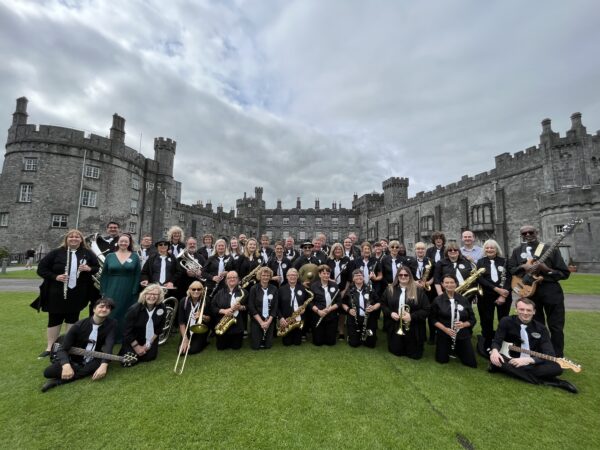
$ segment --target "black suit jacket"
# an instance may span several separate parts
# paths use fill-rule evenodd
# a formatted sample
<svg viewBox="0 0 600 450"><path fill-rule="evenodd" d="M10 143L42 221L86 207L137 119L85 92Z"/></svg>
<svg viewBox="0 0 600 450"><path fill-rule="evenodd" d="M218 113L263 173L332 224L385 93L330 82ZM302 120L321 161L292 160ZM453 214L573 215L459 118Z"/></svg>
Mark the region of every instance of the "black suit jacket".
<svg viewBox="0 0 600 450"><path fill-rule="evenodd" d="M248 309L249 315L253 318L257 314L265 320L269 318L262 316L263 304L263 289L259 282L249 289L248 300ZM275 318L277 317L278 297L278 288L270 284L269 284L267 288L269 316Z"/></svg>
<svg viewBox="0 0 600 450"><path fill-rule="evenodd" d="M136 303L129 308L126 314L123 335L123 342L133 347L133 342L136 342L140 345L144 345L146 341L146 326L148 319L148 315L146 307L140 303ZM154 334L159 337L165 324L166 312L164 305L160 304L155 306L155 310L152 316L152 320L154 329ZM153 344L158 345L157 339Z"/></svg>
<svg viewBox="0 0 600 450"><path fill-rule="evenodd" d="M288 318L294 312L292 295L292 291L289 285L282 285L278 291L278 314L280 318ZM307 300L309 296L306 290L301 283L297 283L294 289L294 295L299 307Z"/></svg>
<svg viewBox="0 0 600 450"><path fill-rule="evenodd" d="M86 349L90 334L92 331L93 317L88 317L77 322L72 326L66 334L60 349L57 353L57 357L61 365L69 363L71 359L75 362L81 363L85 357L78 355L69 355L69 350L74 347ZM96 341L95 351L112 354L114 344L116 339L117 327L117 320L110 318L106 318L98 329L98 335ZM108 360L102 360L102 362L108 362Z"/></svg>

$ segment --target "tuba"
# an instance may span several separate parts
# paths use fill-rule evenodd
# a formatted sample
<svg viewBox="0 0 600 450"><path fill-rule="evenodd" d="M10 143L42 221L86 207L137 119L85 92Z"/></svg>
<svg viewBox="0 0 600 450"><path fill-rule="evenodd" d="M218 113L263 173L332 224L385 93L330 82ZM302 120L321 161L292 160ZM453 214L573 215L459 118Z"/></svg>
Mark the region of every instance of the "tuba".
<svg viewBox="0 0 600 450"><path fill-rule="evenodd" d="M467 279L461 285L456 288L455 293L459 294L468 299L470 299L473 295L477 294L482 297L483 291L480 285L473 286L481 275L486 272L486 268L480 268L472 271Z"/></svg>
<svg viewBox="0 0 600 450"><path fill-rule="evenodd" d="M225 334L228 329L237 322L237 320L233 313L231 314L224 315L215 327L215 332L217 335L221 335ZM242 288L241 292L241 296L237 297L236 303L232 306L235 307L243 304L243 301L246 295L246 293Z"/></svg>
<svg viewBox="0 0 600 450"><path fill-rule="evenodd" d="M161 332L158 338L159 345L166 343L171 333L177 314L177 310L179 302L175 297L169 297L164 299L163 304L165 307L165 323ZM166 292L168 292L167 288L161 287Z"/></svg>
<svg viewBox="0 0 600 450"><path fill-rule="evenodd" d="M94 253L98 260L99 265L99 269L97 273L91 276L94 282L94 286L100 291L100 280L105 260L106 259L105 252L102 251L97 244L97 240L99 233L95 233L92 235L88 236L86 240L88 241L91 251Z"/></svg>

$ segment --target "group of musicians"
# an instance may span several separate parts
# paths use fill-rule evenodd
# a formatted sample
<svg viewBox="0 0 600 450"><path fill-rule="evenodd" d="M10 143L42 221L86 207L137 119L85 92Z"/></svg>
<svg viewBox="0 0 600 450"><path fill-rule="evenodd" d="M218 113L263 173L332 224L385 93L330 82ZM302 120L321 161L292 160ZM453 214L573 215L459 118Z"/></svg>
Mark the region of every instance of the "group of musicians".
<svg viewBox="0 0 600 450"><path fill-rule="evenodd" d="M138 251L133 252L130 235L120 233L119 224L110 222L104 236L94 236L91 252L79 230L69 230L61 247L50 252L39 264L38 273L44 278L38 307L49 313L47 350L40 357L48 356L65 322L67 333L51 366L44 373L48 380L41 391L91 374L94 380L105 377L108 359L90 356L98 350L111 355L114 343L123 342L119 355L134 355L137 362L154 360L158 353L158 339L168 317L163 302L166 292L179 300L176 321L180 336L179 356L202 352L214 335L217 350L240 349L246 336L253 350L271 348L275 336L280 336L284 346L299 345L309 337L315 346L331 346L344 339L351 346L376 347L379 318L383 312L383 331L387 334L388 350L394 355L417 359L422 358L426 341L435 345L435 360L444 364L454 357L470 368L478 366L471 338L476 319L472 304L476 301L483 332L476 349L490 360L490 371L500 371L536 384L548 384L576 392L574 385L555 377L563 371L557 363L527 356L534 352L563 357L564 297L558 281L570 275L558 249L534 270L543 279L533 297L517 299L517 316L508 317L511 305L511 277L530 273L534 261L548 246L538 241L536 228L528 225L521 228L523 242L507 260L494 240L487 240L482 248L475 245L472 231L462 232L462 246L446 239L442 232L433 233L430 247L420 241L415 246L415 256L408 256L404 245L397 241L363 242L359 247L355 234L329 247L323 234L301 244L298 252L291 237L271 247L269 237L254 238L240 237L214 239L209 233L203 237L201 249L193 236L185 239L183 230L172 226L166 238L153 243L151 235L143 235ZM138 273L105 270L110 254L118 265L135 267ZM501 355L502 343L514 339L525 351ZM109 298L101 286L126 284L127 288ZM92 298L90 317L77 321L80 312ZM120 317L113 313L125 304L126 313ZM494 331L494 311L499 319L498 330ZM71 354L74 347L86 350L79 355ZM93 285L101 268L100 283Z"/></svg>

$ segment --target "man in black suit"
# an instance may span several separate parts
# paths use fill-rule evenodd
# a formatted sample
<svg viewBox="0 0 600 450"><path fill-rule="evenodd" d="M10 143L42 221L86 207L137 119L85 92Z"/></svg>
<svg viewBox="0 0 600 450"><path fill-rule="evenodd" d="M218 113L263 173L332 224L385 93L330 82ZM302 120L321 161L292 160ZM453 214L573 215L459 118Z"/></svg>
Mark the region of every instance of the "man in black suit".
<svg viewBox="0 0 600 450"><path fill-rule="evenodd" d="M116 222L112 221L107 224L106 229L106 236L98 236L97 243L100 250L104 253L108 253L117 251L118 245L118 238L120 234L120 225Z"/></svg>

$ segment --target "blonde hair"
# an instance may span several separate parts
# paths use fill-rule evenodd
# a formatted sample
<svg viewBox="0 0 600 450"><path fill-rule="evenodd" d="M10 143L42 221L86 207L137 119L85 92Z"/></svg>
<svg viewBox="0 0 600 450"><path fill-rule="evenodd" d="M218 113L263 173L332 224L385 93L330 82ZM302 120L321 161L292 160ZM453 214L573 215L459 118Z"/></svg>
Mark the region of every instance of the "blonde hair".
<svg viewBox="0 0 600 450"><path fill-rule="evenodd" d="M170 227L167 233L167 237L170 242L172 241L172 237L175 232L179 232L180 234L179 242L181 242L181 243L185 242L185 238L183 230L178 226L173 226L171 227Z"/></svg>
<svg viewBox="0 0 600 450"><path fill-rule="evenodd" d="M189 285L186 293L187 297L191 297L192 288L201 288L201 292L200 290L201 296L204 292L205 288L201 282L196 280Z"/></svg>
<svg viewBox="0 0 600 450"><path fill-rule="evenodd" d="M153 284L148 284L142 291L139 295L138 299L138 303L145 305L146 305L146 294L153 290L158 290L159 294L157 302L158 305L164 301L164 291L160 285L156 283L151 283Z"/></svg>
<svg viewBox="0 0 600 450"><path fill-rule="evenodd" d="M80 248L88 248L87 243L86 245L85 239L81 231L77 229L70 229L65 235L63 239L63 241L60 247L67 249L68 247L68 237L69 235L74 233L78 234L82 241L80 245Z"/></svg>

